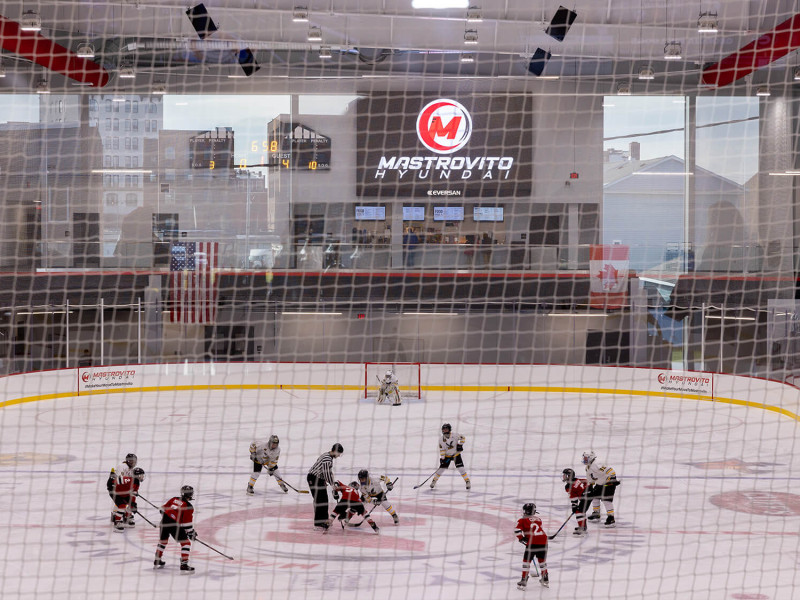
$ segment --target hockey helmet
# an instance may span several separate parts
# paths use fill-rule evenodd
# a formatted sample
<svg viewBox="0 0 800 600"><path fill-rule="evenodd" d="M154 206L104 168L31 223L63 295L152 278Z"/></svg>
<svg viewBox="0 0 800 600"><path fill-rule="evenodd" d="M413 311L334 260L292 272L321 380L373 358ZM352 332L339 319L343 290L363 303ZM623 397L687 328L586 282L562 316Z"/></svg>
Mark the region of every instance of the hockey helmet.
<svg viewBox="0 0 800 600"><path fill-rule="evenodd" d="M349 485L349 487L353 488L354 490L358 490L360 486L359 482L357 481L352 481Z"/></svg>
<svg viewBox="0 0 800 600"><path fill-rule="evenodd" d="M570 483L575 480L575 471L569 468L567 468L562 471L562 481L565 482Z"/></svg>
<svg viewBox="0 0 800 600"><path fill-rule="evenodd" d="M135 467L132 472L135 479L142 483L145 479L145 472L142 468L138 467Z"/></svg>
<svg viewBox="0 0 800 600"><path fill-rule="evenodd" d="M330 452L333 457L340 457L343 452L343 446L339 443L335 443L332 447Z"/></svg>
<svg viewBox="0 0 800 600"><path fill-rule="evenodd" d="M358 480L362 482L366 482L369 476L368 470L364 469L363 469L358 472Z"/></svg>
<svg viewBox="0 0 800 600"><path fill-rule="evenodd" d="M584 452L582 458L582 463L587 466L591 464L596 458L596 454L592 451L587 451L589 452Z"/></svg>
<svg viewBox="0 0 800 600"><path fill-rule="evenodd" d="M273 434L274 435L271 435L268 441L268 446L269 444L270 449L272 449L276 448L279 444L279 440L278 436Z"/></svg>
<svg viewBox="0 0 800 600"><path fill-rule="evenodd" d="M393 375L393 371L391 370L387 370L385 373L385 378L391 378Z"/></svg>
<svg viewBox="0 0 800 600"><path fill-rule="evenodd" d="M138 460L137 456L133 453L128 453L125 458L125 463L131 468L135 467L138 461Z"/></svg>
<svg viewBox="0 0 800 600"><path fill-rule="evenodd" d="M452 430L452 426L448 423L444 423L441 429L443 434L445 433L450 434Z"/></svg>
<svg viewBox="0 0 800 600"><path fill-rule="evenodd" d="M533 503L525 503L522 508L523 516L532 516L537 513L536 512L536 505Z"/></svg>
<svg viewBox="0 0 800 600"><path fill-rule="evenodd" d="M190 485L183 485L180 490L181 495L181 499L186 501L194 499L194 488Z"/></svg>

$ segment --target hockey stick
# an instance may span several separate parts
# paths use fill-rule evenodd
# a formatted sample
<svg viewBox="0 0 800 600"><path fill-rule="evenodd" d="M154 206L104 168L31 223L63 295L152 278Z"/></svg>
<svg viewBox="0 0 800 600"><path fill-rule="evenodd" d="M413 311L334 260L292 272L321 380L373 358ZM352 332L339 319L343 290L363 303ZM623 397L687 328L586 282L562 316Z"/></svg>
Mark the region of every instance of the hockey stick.
<svg viewBox="0 0 800 600"><path fill-rule="evenodd" d="M284 480L279 480L281 481L288 487L298 493L303 494L308 494L311 492L308 490L301 490L294 487L290 484Z"/></svg>
<svg viewBox="0 0 800 600"><path fill-rule="evenodd" d="M161 512L161 507L159 507L154 504L148 500L148 499L141 495L137 493L137 497L143 500L152 507Z"/></svg>
<svg viewBox="0 0 800 600"><path fill-rule="evenodd" d="M234 558L218 550L212 546L200 539L196 537L193 539L211 550L230 560L235 560Z"/></svg>
<svg viewBox="0 0 800 600"><path fill-rule="evenodd" d="M417 489L423 486L429 480L434 476L439 469L437 468L435 471L422 482L419 484L415 486L413 486L413 489Z"/></svg>
<svg viewBox="0 0 800 600"><path fill-rule="evenodd" d="M136 514L140 516L142 519L153 527L155 528L159 527L156 524L151 521L137 510Z"/></svg>
<svg viewBox="0 0 800 600"><path fill-rule="evenodd" d="M350 524L351 527L358 527L362 525L372 513L380 504L380 503L374 505L372 509L368 512L360 522L356 524ZM399 477L397 477L392 483L391 481L392 487L398 481Z"/></svg>
<svg viewBox="0 0 800 600"><path fill-rule="evenodd" d="M551 536L548 536L548 539L551 540L555 539L555 538L566 525L572 517L573 513L571 512L567 519L564 522L559 528L556 532L556 533Z"/></svg>

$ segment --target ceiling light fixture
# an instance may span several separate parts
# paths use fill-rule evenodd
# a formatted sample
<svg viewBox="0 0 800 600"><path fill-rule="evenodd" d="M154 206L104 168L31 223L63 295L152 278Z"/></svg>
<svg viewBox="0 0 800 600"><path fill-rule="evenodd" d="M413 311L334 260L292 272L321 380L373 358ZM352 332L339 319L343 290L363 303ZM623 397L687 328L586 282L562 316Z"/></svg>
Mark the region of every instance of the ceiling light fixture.
<svg viewBox="0 0 800 600"><path fill-rule="evenodd" d="M439 9L462 8L467 8L469 5L469 0L412 0L412 8L417 9Z"/></svg>
<svg viewBox="0 0 800 600"><path fill-rule="evenodd" d="M0 61L0 78L5 78L6 76L6 71L5 66L2 61L1 59Z"/></svg>
<svg viewBox="0 0 800 600"><path fill-rule="evenodd" d="M165 95L167 92L166 86L163 84L154 84L153 88L151 93L154 95Z"/></svg>
<svg viewBox="0 0 800 600"><path fill-rule="evenodd" d="M322 59L330 59L332 58L332 54L331 47L326 45L324 45L320 47L319 52L319 58Z"/></svg>
<svg viewBox="0 0 800 600"><path fill-rule="evenodd" d="M793 76L793 80L796 81L800 81L800 67L796 67L794 70Z"/></svg>
<svg viewBox="0 0 800 600"><path fill-rule="evenodd" d="M674 41L669 41L665 43L664 50L664 60L682 60L682 47L680 42Z"/></svg>
<svg viewBox="0 0 800 600"><path fill-rule="evenodd" d="M77 48L76 55L81 58L92 59L95 57L95 49L92 43L84 42L79 44Z"/></svg>
<svg viewBox="0 0 800 600"><path fill-rule="evenodd" d="M464 37L464 43L468 45L473 45L478 44L478 30L469 29L465 30Z"/></svg>
<svg viewBox="0 0 800 600"><path fill-rule="evenodd" d="M41 31L41 18L38 12L34 10L27 10L22 16L20 23L20 28L22 31L33 32Z"/></svg>
<svg viewBox="0 0 800 600"><path fill-rule="evenodd" d="M482 15L479 7L475 6L470 6L467 11L467 19L466 19L468 23L479 23L483 22Z"/></svg>
<svg viewBox="0 0 800 600"><path fill-rule="evenodd" d="M309 14L308 8L299 6L294 8L292 18L293 22L308 22Z"/></svg>
<svg viewBox="0 0 800 600"><path fill-rule="evenodd" d="M651 80L655 79L654 70L648 66L640 68L638 75L638 80Z"/></svg>
<svg viewBox="0 0 800 600"><path fill-rule="evenodd" d="M129 65L124 65L119 68L118 75L120 79L134 79L136 76L135 71L133 67Z"/></svg>
<svg viewBox="0 0 800 600"><path fill-rule="evenodd" d="M768 86L764 85L765 86L759 86L756 91L756 96L765 97L769 97L771 94L770 90Z"/></svg>
<svg viewBox="0 0 800 600"><path fill-rule="evenodd" d="M475 59L473 53L469 52L470 53L462 53L460 57L460 61L463 63L474 63Z"/></svg>
<svg viewBox="0 0 800 600"><path fill-rule="evenodd" d="M49 94L50 91L47 79L40 79L36 85L36 94Z"/></svg>
<svg viewBox="0 0 800 600"><path fill-rule="evenodd" d="M697 31L700 33L718 33L718 14L709 12L701 12L697 22Z"/></svg>
<svg viewBox="0 0 800 600"><path fill-rule="evenodd" d="M322 41L322 33L320 28L315 26L310 26L308 32L307 36L307 40L311 42L317 42Z"/></svg>
<svg viewBox="0 0 800 600"><path fill-rule="evenodd" d="M617 84L616 91L618 95L623 96L627 96L631 95L631 88L630 83L626 82L621 82Z"/></svg>

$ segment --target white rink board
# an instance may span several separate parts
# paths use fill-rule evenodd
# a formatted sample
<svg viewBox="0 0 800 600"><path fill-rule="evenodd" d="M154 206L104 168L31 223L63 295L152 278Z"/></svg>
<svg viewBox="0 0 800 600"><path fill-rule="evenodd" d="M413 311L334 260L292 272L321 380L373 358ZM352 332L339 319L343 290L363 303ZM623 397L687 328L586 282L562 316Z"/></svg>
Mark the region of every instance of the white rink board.
<svg viewBox="0 0 800 600"><path fill-rule="evenodd" d="M645 369L423 365L423 384L444 388L426 392L426 403L391 408L358 402L348 385L358 386L363 365L202 365L141 366L142 387L200 386L193 389L70 396L4 406L0 412L0 502L7 521L1 529L3 598L253 598L290 599L375 597L384 599L517 598L522 548L512 536L522 502L535 501L548 533L554 533L569 512L559 473L568 466L580 473L579 454L590 448L615 468L622 481L616 502L618 527L610 531L592 524L588 538L572 538L570 523L549 549L551 588L545 591L532 579L525 596L575 600L588 585L594 598L792 598L800 594L796 573L800 499L795 493L800 474L795 420L750 406L643 395L562 392L458 391L453 385L532 386L637 389L653 378ZM288 482L300 489L312 461L337 440L346 448L334 469L346 483L362 468L400 478L390 497L402 521L396 528L381 507L373 513L382 531L376 536L367 526L321 535L311 528L311 505L308 495L283 494L266 473L257 481L255 497L244 495L250 469L248 443L276 432L282 440L281 469ZM238 560L230 562L196 544L191 557L197 574L179 576L175 542L168 545L166 570L153 572L154 531L140 519L136 529L113 534L108 521L111 503L104 489L108 470L133 450L148 474L141 494L159 505L187 482L196 487L197 527L200 537ZM474 487L469 493L452 467L435 489L412 489L437 467L436 437L444 420L467 438L464 459ZM715 376L714 394L749 402L779 404L792 411L798 402L796 389L762 380ZM4 400L77 390L78 370L3 378ZM228 385L286 385L286 389L201 389ZM139 501L143 516L156 520L158 512Z"/></svg>

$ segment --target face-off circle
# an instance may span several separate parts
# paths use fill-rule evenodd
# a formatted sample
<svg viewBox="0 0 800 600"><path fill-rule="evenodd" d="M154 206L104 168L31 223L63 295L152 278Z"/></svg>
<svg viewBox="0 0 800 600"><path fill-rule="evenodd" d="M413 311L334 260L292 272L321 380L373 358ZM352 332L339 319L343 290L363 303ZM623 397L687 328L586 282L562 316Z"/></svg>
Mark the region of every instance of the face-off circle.
<svg viewBox="0 0 800 600"><path fill-rule="evenodd" d="M417 134L422 144L430 150L439 154L451 154L463 148L469 140L472 132L472 122L470 114L462 104L450 99L439 99L429 103L420 111L416 124Z"/></svg>

